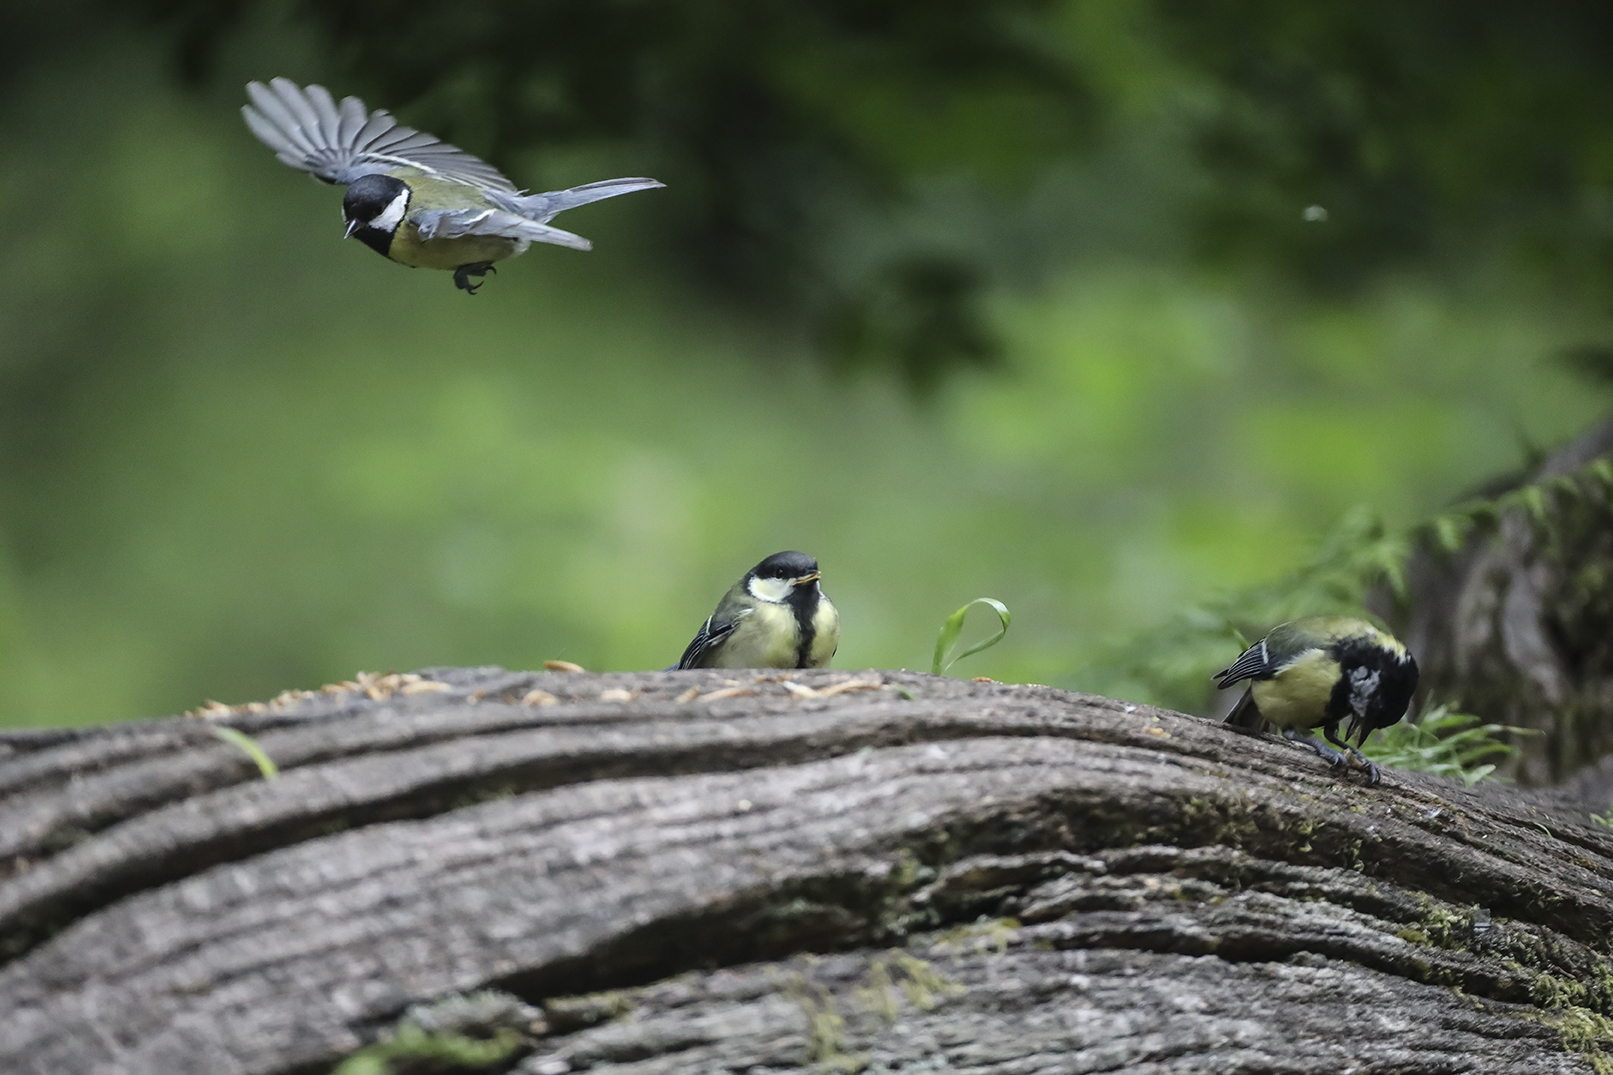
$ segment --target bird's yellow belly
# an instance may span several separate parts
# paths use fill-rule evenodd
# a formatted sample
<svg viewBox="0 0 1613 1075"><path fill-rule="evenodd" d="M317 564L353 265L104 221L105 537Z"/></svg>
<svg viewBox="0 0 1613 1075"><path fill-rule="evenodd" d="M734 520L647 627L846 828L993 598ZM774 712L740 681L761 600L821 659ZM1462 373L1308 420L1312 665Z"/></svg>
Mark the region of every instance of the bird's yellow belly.
<svg viewBox="0 0 1613 1075"><path fill-rule="evenodd" d="M1326 707L1341 671L1338 663L1321 650L1312 650L1268 680L1254 680L1251 685L1254 700L1262 717L1274 725L1287 728L1313 728L1326 721Z"/></svg>
<svg viewBox="0 0 1613 1075"><path fill-rule="evenodd" d="M837 611L827 597L820 597L817 609L813 618L813 639L807 655L806 666L813 668L821 668L827 665L837 649L839 634L839 624Z"/></svg>
<svg viewBox="0 0 1613 1075"><path fill-rule="evenodd" d="M792 668L796 666L799 631L793 612L783 605L762 604L755 607L721 649L713 666L721 668Z"/></svg>
<svg viewBox="0 0 1613 1075"><path fill-rule="evenodd" d="M395 233L387 254L390 259L411 267L451 270L463 265L501 260L522 252L527 245L524 241L496 236L467 236L422 240L413 222L406 220Z"/></svg>

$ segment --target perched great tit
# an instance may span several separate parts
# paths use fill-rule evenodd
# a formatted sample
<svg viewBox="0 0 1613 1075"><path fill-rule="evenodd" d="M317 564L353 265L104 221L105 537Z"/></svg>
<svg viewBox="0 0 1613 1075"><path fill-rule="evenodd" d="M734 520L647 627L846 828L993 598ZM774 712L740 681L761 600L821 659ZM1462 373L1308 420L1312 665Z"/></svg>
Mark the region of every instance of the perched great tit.
<svg viewBox="0 0 1613 1075"><path fill-rule="evenodd" d="M1335 767L1346 763L1346 756L1313 737L1300 736L1299 731L1321 726L1327 742L1355 757L1367 771L1369 784L1378 784L1379 769L1347 742L1353 735L1361 745L1373 729L1391 726L1403 717L1418 682L1417 663L1401 642L1364 620L1347 617L1311 617L1280 624L1244 652L1231 666L1215 674L1220 689L1248 679L1250 686L1225 721L1239 727L1258 729L1263 720L1282 729L1283 737L1306 744ZM1338 736L1339 722L1349 718L1343 742Z"/></svg>
<svg viewBox="0 0 1613 1075"><path fill-rule="evenodd" d="M837 609L821 589L818 561L800 552L789 551L773 554L748 571L726 594L686 648L679 662L668 669L725 668L818 668L826 666L838 647L839 621Z"/></svg>
<svg viewBox="0 0 1613 1075"><path fill-rule="evenodd" d="M525 195L493 166L430 135L399 124L384 109L371 112L354 96L337 103L322 85L301 86L278 77L267 86L254 81L246 86L253 103L241 109L249 127L284 163L329 183L347 185L342 205L347 237L355 237L387 258L407 266L453 270L456 286L472 294L495 261L522 254L534 240L588 251L589 240L547 224L560 212L610 197L664 185L651 178L625 178L602 181L560 191Z"/></svg>

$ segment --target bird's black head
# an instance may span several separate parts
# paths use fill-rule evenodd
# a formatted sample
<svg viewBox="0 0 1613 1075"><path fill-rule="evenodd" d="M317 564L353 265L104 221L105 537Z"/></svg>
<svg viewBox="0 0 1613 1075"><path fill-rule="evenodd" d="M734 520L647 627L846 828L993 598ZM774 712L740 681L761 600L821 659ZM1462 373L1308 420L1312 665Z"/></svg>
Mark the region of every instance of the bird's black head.
<svg viewBox="0 0 1613 1075"><path fill-rule="evenodd" d="M751 573L756 577L783 579L792 579L818 573L819 569L817 560L803 553L792 551L783 551L768 557L753 568Z"/></svg>
<svg viewBox="0 0 1613 1075"><path fill-rule="evenodd" d="M815 598L818 592L819 567L816 560L800 552L786 551L770 556L751 569L747 578L747 588L753 596L766 601L803 601Z"/></svg>
<svg viewBox="0 0 1613 1075"><path fill-rule="evenodd" d="M1342 640L1333 647L1341 669L1341 677L1335 686L1329 710L1349 712L1350 722L1345 733L1345 740L1355 737L1359 746L1373 730L1390 726L1402 719L1416 689L1419 673L1415 659L1399 643L1382 635L1377 638L1356 637Z"/></svg>
<svg viewBox="0 0 1613 1075"><path fill-rule="evenodd" d="M395 177L379 173L358 178L346 190L343 200L343 215L348 224L347 235L356 237L384 255L388 252L393 235L407 212L412 191L405 182Z"/></svg>

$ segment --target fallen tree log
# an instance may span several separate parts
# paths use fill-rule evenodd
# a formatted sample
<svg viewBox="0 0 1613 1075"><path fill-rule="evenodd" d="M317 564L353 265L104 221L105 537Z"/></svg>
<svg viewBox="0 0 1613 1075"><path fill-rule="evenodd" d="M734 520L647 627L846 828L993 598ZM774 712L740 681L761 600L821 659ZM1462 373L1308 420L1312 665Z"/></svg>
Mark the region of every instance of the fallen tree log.
<svg viewBox="0 0 1613 1075"><path fill-rule="evenodd" d="M1613 835L1568 798L1392 771L1372 790L1303 749L1164 711L1050 689L887 672L565 674L468 669L377 679L249 710L104 728L7 734L0 744L0 1071L23 1073L295 1073L327 1071L355 1050L417 1056L394 1070L449 1070L439 1058L480 1043L487 1070L531 1073L822 1070L1380 1072L1593 1072L1613 1065ZM281 770L273 780L216 725L247 732Z"/></svg>

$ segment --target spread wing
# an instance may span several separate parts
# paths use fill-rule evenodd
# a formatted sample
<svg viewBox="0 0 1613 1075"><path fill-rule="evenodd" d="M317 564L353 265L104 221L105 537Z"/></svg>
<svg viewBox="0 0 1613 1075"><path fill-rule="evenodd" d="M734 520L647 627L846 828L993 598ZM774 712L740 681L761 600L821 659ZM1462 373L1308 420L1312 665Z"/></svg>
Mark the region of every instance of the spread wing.
<svg viewBox="0 0 1613 1075"><path fill-rule="evenodd" d="M715 615L705 621L684 652L678 663L667 670L682 670L702 667L701 660L733 633L739 623L738 619L718 621Z"/></svg>
<svg viewBox="0 0 1613 1075"><path fill-rule="evenodd" d="M591 243L585 238L514 213L492 208L480 209L473 208L457 210L423 210L415 215L414 222L422 239L445 239L473 235L494 236L555 244L581 250L591 250Z"/></svg>
<svg viewBox="0 0 1613 1075"><path fill-rule="evenodd" d="M402 167L415 168L443 179L491 191L515 193L514 185L492 165L431 135L400 124L385 110L367 112L362 100L347 96L338 105L323 86L300 87L286 78L274 78L269 85L253 81L246 86L252 102L241 109L249 128L288 166L311 173L328 183L348 184L362 176Z"/></svg>

